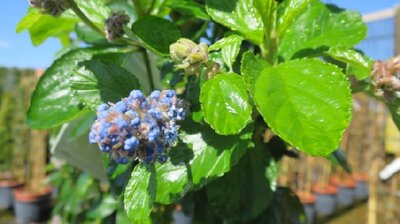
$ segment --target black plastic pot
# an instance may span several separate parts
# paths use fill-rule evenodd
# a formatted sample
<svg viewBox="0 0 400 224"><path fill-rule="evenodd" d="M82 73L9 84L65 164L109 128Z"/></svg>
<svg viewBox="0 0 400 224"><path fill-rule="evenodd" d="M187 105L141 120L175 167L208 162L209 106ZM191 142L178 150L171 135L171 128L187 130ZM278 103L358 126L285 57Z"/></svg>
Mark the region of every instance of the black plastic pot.
<svg viewBox="0 0 400 224"><path fill-rule="evenodd" d="M15 201L14 202L14 209L16 218L18 223L23 224L27 224L47 221L50 217L51 213L51 190L50 188L39 194L37 193L33 193L26 191L22 189L16 189L14 192Z"/></svg>
<svg viewBox="0 0 400 224"><path fill-rule="evenodd" d="M359 180L361 181L357 181L356 189L355 190L355 194L356 200L360 202L361 201L366 201L368 198L369 191L368 188L368 182Z"/></svg>
<svg viewBox="0 0 400 224"><path fill-rule="evenodd" d="M343 210L348 208L354 205L356 201L356 190L355 192L356 186L356 181L350 177L342 180L337 179L339 178L331 178L331 183L337 187L338 189L338 193L336 194L337 204L337 209L339 210Z"/></svg>
<svg viewBox="0 0 400 224"><path fill-rule="evenodd" d="M363 173L359 173L354 175L356 182L356 186L355 193L356 201L359 202L366 201L368 198L369 193L368 180L368 174Z"/></svg>
<svg viewBox="0 0 400 224"><path fill-rule="evenodd" d="M297 194L300 200L303 205L307 219L307 224L313 224L315 220L316 210L315 204L316 200L315 196L313 194L301 192L298 192Z"/></svg>
<svg viewBox="0 0 400 224"><path fill-rule="evenodd" d="M14 199L13 194L14 189L15 189L22 186L23 184L14 180L0 180L0 209L3 210L12 208Z"/></svg>
<svg viewBox="0 0 400 224"><path fill-rule="evenodd" d="M316 215L317 219L320 219L328 217L334 214L335 212L336 207L337 203L337 189L335 186L329 185L324 187L319 187L315 186L312 190L316 197Z"/></svg>

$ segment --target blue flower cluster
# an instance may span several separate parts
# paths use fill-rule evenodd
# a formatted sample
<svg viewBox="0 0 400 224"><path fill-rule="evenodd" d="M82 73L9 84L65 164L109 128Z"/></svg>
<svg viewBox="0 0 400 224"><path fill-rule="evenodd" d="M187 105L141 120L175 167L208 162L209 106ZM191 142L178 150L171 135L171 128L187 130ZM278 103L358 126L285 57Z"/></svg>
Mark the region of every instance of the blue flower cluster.
<svg viewBox="0 0 400 224"><path fill-rule="evenodd" d="M185 116L185 110L183 101L177 98L175 91L171 90L158 91L154 91L146 98L140 90L133 90L128 97L114 104L103 104L98 107L97 112L97 118L91 129L89 136L89 140L92 144L97 143L101 151L111 154L112 158L118 163L127 163L137 158L147 163L158 161L163 164L167 159L167 151L174 143L178 135L178 126L175 121L183 120Z"/></svg>

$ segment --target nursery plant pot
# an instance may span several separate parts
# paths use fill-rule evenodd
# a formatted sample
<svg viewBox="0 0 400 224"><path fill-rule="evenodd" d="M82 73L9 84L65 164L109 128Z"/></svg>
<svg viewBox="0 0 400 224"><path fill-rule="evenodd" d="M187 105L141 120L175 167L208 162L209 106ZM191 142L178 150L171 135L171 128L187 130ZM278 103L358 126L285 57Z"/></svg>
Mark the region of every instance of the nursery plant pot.
<svg viewBox="0 0 400 224"><path fill-rule="evenodd" d="M178 204L172 214L173 222L175 224L191 224L193 221L193 215L191 214L185 214L182 209L182 206Z"/></svg>
<svg viewBox="0 0 400 224"><path fill-rule="evenodd" d="M319 219L325 218L330 216L334 214L337 204L337 196L338 188L332 185L320 186L316 185L312 187L312 192L315 194L316 198L315 211L316 209L316 218Z"/></svg>
<svg viewBox="0 0 400 224"><path fill-rule="evenodd" d="M316 210L315 209L316 198L313 194L306 192L298 192L297 194L300 200L303 205L307 219L307 224L313 224L315 219Z"/></svg>
<svg viewBox="0 0 400 224"><path fill-rule="evenodd" d="M22 187L23 184L22 183L12 179L8 180L0 180L0 209L8 209L12 208L14 199L13 194L14 189L21 187Z"/></svg>
<svg viewBox="0 0 400 224"><path fill-rule="evenodd" d="M338 210L342 210L350 207L355 204L356 195L355 197L356 189L356 181L351 177L346 178L341 180L339 178L335 177L331 177L330 182L330 183L338 188L338 191L336 195L337 203L337 208Z"/></svg>
<svg viewBox="0 0 400 224"><path fill-rule="evenodd" d="M368 188L368 174L366 173L357 173L353 175L356 181L356 183L355 196L357 201L360 202L366 201L368 198L369 191Z"/></svg>
<svg viewBox="0 0 400 224"><path fill-rule="evenodd" d="M51 197L52 189L50 188L45 189L42 193L34 193L26 191L22 188L14 190L14 195L15 199L14 204L15 215L18 223L23 224L42 222L46 221L50 218L51 210Z"/></svg>

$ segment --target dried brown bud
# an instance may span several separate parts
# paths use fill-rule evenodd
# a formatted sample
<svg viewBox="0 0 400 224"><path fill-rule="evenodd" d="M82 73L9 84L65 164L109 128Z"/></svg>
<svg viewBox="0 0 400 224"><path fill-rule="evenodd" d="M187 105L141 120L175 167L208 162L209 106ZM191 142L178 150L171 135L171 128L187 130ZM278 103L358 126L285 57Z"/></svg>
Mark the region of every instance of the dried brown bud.
<svg viewBox="0 0 400 224"><path fill-rule="evenodd" d="M68 4L67 0L28 0L29 4L33 7L40 9L42 13L44 13L49 14L56 17L63 13L63 12L69 8L69 4Z"/></svg>
<svg viewBox="0 0 400 224"><path fill-rule="evenodd" d="M127 15L123 12L113 12L110 17L108 17L105 21L105 28L106 38L110 41L122 37L124 33L123 28L123 26L127 24L128 23L130 19L128 15Z"/></svg>

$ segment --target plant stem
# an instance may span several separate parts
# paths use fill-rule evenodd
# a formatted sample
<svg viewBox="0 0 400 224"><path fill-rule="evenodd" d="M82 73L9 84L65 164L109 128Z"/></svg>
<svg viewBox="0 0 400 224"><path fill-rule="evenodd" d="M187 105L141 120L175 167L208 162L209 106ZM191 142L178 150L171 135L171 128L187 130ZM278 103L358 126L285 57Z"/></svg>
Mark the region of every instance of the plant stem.
<svg viewBox="0 0 400 224"><path fill-rule="evenodd" d="M67 0L69 4L70 7L79 18L87 25L92 29L98 33L103 36L105 36L104 30L103 32L99 27L98 27L83 13L75 2L74 0Z"/></svg>
<svg viewBox="0 0 400 224"><path fill-rule="evenodd" d="M150 62L150 60L146 49L142 49L144 50L142 52L145 63L147 74L149 79L150 89L153 90L155 89L155 86L152 73Z"/></svg>

